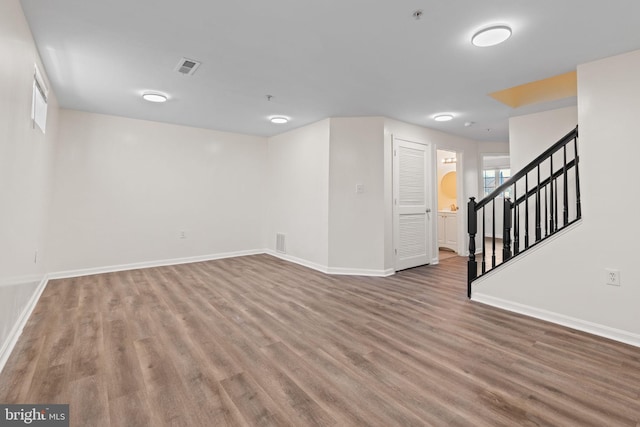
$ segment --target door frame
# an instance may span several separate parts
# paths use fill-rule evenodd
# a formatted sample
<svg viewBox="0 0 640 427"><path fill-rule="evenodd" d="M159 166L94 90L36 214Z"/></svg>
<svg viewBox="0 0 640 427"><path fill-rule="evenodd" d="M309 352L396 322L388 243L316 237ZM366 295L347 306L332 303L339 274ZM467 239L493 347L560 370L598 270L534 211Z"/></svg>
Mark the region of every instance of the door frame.
<svg viewBox="0 0 640 427"><path fill-rule="evenodd" d="M456 165L457 185L457 203L458 207L457 228L457 244L458 248L457 252L458 256L468 256L468 246L467 223L467 204L468 200L465 199L465 195L464 152L455 150L457 161Z"/></svg>
<svg viewBox="0 0 640 427"><path fill-rule="evenodd" d="M394 271L398 271L396 263L396 258L395 251L398 246L397 225L397 209L394 201L397 196L396 192L395 173L395 164L394 153L397 147L396 140L422 145L427 147L427 168L425 188L431 189L428 202L431 206L429 228L430 242L427 242L427 255L429 264L438 264L437 221L437 192L433 191L434 186L437 185L436 154L436 144L412 138L406 138L391 134L391 203L392 207L391 211L393 266Z"/></svg>
<svg viewBox="0 0 640 427"><path fill-rule="evenodd" d="M457 244L456 252L458 256L468 256L468 236L466 232L467 220L467 204L468 200L465 197L465 176L464 171L465 153L456 149L443 146L436 146L436 154L438 150L452 152L456 154L456 174L457 178L456 185L456 203L458 207L456 222ZM436 169L436 179L434 182L434 190L437 194L438 190L437 173ZM439 258L439 254L437 254L436 258ZM435 166L437 169L437 160ZM436 231L437 234L437 226Z"/></svg>

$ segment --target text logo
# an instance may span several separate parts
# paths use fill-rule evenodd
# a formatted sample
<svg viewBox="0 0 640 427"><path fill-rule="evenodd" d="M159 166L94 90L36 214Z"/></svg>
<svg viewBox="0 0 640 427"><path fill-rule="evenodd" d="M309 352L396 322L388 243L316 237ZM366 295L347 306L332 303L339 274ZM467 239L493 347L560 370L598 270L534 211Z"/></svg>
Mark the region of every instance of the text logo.
<svg viewBox="0 0 640 427"><path fill-rule="evenodd" d="M54 427L69 427L69 404L55 404L47 405L35 404L13 405L4 405L0 404L0 427L21 426Z"/></svg>

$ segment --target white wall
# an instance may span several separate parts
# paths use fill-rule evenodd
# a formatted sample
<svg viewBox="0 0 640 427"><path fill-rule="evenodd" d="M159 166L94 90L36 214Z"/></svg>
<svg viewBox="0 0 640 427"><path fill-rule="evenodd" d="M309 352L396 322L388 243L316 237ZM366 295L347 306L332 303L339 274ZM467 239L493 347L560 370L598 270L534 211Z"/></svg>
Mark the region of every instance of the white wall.
<svg viewBox="0 0 640 427"><path fill-rule="evenodd" d="M266 248L274 254L276 233L285 233L287 253L282 257L331 273L388 274L393 269L392 224L390 218L391 150L385 139L385 119L378 117L329 119L267 139L62 109L49 249L56 255L49 262L50 271L59 274L80 273L256 251ZM416 126L390 121L392 127L411 139L413 131L420 138L452 148L472 158L464 175L476 178L474 142ZM364 193L356 194L356 184L364 185ZM477 188L477 182L473 180L470 188ZM186 233L186 239L179 238L182 231Z"/></svg>
<svg viewBox="0 0 640 427"><path fill-rule="evenodd" d="M271 251L275 251L276 233L284 233L286 237L286 257L322 270L326 272L328 265L328 242L329 168L329 132L330 120L328 119L268 139L267 177L269 182L268 189L268 204L266 232L266 247Z"/></svg>
<svg viewBox="0 0 640 427"><path fill-rule="evenodd" d="M49 272L60 272L158 262L195 257L214 257L223 254L259 251L264 248L263 234L264 200L267 189L265 168L267 141L263 138L62 109L60 116L60 130L57 154L54 199L51 223ZM186 232L186 239L179 238L182 231Z"/></svg>
<svg viewBox="0 0 640 427"><path fill-rule="evenodd" d="M275 250L275 233L285 233L287 241L287 254L279 256L331 273L346 274L390 274L394 269L392 206L392 157L391 134L410 140L426 142L432 145L435 154L435 146L458 152L466 161L460 160L465 191L459 198L466 205L467 197L477 194L477 142L429 129L381 117L364 117L359 118L332 118L268 139L268 156L269 196L266 235L267 247L272 254ZM465 217L460 220L460 233L464 236ZM463 253L467 251L466 236L460 244ZM356 193L356 184L363 184L364 193ZM437 257L437 242L434 238L432 252ZM436 225L434 197L433 236Z"/></svg>
<svg viewBox="0 0 640 427"><path fill-rule="evenodd" d="M385 167L391 170L392 159L391 136L411 141L427 143L434 146L434 159L435 157L435 148L450 151L457 152L457 167L458 203L459 209L457 217L458 221L458 254L463 255L468 254L468 236L466 232L466 208L469 197L478 197L478 169L479 165L478 150L478 142L431 129L409 124L391 119L385 119ZM392 190L391 175L387 174L385 188L386 200L385 204L387 211L385 217L387 223L392 225ZM432 224L433 244L431 248L434 259L437 255L437 218L435 214L435 198L434 201ZM392 268L394 263L393 246L389 244L385 259L386 268ZM385 239L392 239L390 230ZM434 181L436 172L434 164Z"/></svg>
<svg viewBox="0 0 640 427"><path fill-rule="evenodd" d="M509 141L500 142L502 141L477 141L478 149L478 154L509 154Z"/></svg>
<svg viewBox="0 0 640 427"><path fill-rule="evenodd" d="M384 119L380 117L365 117L363 118L331 118L330 141L329 210L329 265L332 272L366 272L374 274L385 274L385 218L384 181L385 177L384 160ZM364 193L356 193L356 184L363 184Z"/></svg>
<svg viewBox="0 0 640 427"><path fill-rule="evenodd" d="M509 119L510 151L512 173L520 170L578 125L578 110L576 106L572 106L528 115L512 117Z"/></svg>
<svg viewBox="0 0 640 427"><path fill-rule="evenodd" d="M578 117L580 133L579 146L583 220L577 227L504 267L494 275L474 285L474 298L545 318L640 346L640 274L636 267L635 246L638 234L636 225L640 203L635 190L637 161L640 156L637 127L638 107L637 101L640 97L640 50L578 66ZM621 287L607 286L604 281L604 268L620 269ZM546 128L541 121L536 128L542 131Z"/></svg>
<svg viewBox="0 0 640 427"><path fill-rule="evenodd" d="M57 129L58 109L54 94L50 91L47 130L46 136L38 129L34 129L30 118L34 67L35 62L43 70L28 26L18 0L3 0L0 4L0 64L0 290L0 370L3 364L12 340L18 336L21 317L45 276L44 266L47 255L45 248L45 238L51 190L53 159ZM38 254L37 262L33 262L37 250Z"/></svg>

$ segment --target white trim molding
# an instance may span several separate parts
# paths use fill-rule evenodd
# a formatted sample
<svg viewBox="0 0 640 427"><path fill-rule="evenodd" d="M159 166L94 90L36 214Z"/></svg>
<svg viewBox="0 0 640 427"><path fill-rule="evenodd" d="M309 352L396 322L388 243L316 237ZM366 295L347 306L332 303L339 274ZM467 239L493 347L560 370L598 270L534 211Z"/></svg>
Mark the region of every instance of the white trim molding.
<svg viewBox="0 0 640 427"><path fill-rule="evenodd" d="M292 262L323 273L333 275L352 275L361 276L386 277L395 274L395 270L393 269L380 270L372 269L348 268L330 267L296 257L287 254L279 253L270 249L265 249L264 253L286 261Z"/></svg>
<svg viewBox="0 0 640 427"><path fill-rule="evenodd" d="M48 275L49 279L58 279L84 276L122 271L157 267L184 264L208 261L229 258L253 255L263 254L265 250L251 250L232 252L214 254L190 257L135 263L101 267L55 272Z"/></svg>
<svg viewBox="0 0 640 427"><path fill-rule="evenodd" d="M335 275L349 275L362 276L383 277L387 277L395 274L395 270L393 269L380 270L368 269L340 268L329 267L328 274Z"/></svg>
<svg viewBox="0 0 640 427"><path fill-rule="evenodd" d="M200 256L171 259L118 265L54 272L48 274L48 279L60 279L123 271L200 262L237 257L263 254L267 254L283 260L298 264L326 274L339 275L355 275L381 277L386 277L395 274L395 270L391 269L382 270L351 268L333 268L286 254L279 253L270 249L259 249L206 255Z"/></svg>
<svg viewBox="0 0 640 427"><path fill-rule="evenodd" d="M37 304L41 295L43 292L48 282L48 276L46 275L41 279L40 283L29 300L17 321L16 321L7 338L0 348L0 373L3 369L17 343L20 336L26 324Z"/></svg>
<svg viewBox="0 0 640 427"><path fill-rule="evenodd" d="M473 292L471 300L480 303L535 318L564 326L573 329L610 339L637 347L640 347L640 335L626 331L557 313L519 303L498 298L477 292Z"/></svg>
<svg viewBox="0 0 640 427"><path fill-rule="evenodd" d="M317 263L300 258L289 255L284 253L280 253L270 249L264 249L263 253L285 261L291 262L323 273L328 274L328 267Z"/></svg>

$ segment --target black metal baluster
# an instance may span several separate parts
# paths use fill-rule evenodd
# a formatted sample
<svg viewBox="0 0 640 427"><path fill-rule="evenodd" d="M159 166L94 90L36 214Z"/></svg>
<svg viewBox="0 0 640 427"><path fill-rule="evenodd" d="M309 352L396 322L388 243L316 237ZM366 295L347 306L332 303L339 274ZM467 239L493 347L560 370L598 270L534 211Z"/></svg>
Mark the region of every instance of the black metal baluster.
<svg viewBox="0 0 640 427"><path fill-rule="evenodd" d="M511 203L508 197L504 199L503 208L503 262L507 261L511 256L510 236L511 230Z"/></svg>
<svg viewBox="0 0 640 427"><path fill-rule="evenodd" d="M576 135L574 139L574 148L575 170L576 192L576 208L577 210L576 215L576 219L581 219L581 198L580 194L579 173L579 166L578 168L579 160L577 140L578 139L577 128L576 129Z"/></svg>
<svg viewBox="0 0 640 427"><path fill-rule="evenodd" d="M485 239L486 234L485 231L485 206L483 206L482 209L482 236L481 234L482 242L482 257L481 270L483 275L486 271L486 253L485 248L486 244Z"/></svg>
<svg viewBox="0 0 640 427"><path fill-rule="evenodd" d="M514 256L520 253L520 248L520 212L519 214L520 207L520 203L519 205L516 200L513 204L514 219L513 226L514 234L514 238L512 250Z"/></svg>
<svg viewBox="0 0 640 427"><path fill-rule="evenodd" d="M554 232L558 230L558 190L557 179L554 178L555 194L555 202L554 200L555 206L554 226Z"/></svg>
<svg viewBox="0 0 640 427"><path fill-rule="evenodd" d="M468 272L467 294L468 298L471 298L471 282L477 278L477 264L475 260L475 237L477 230L477 217L475 197L471 197L468 203L468 222L467 227L469 235L469 249Z"/></svg>
<svg viewBox="0 0 640 427"><path fill-rule="evenodd" d="M567 152L566 145L564 145L563 150L564 161L563 170L563 190L564 194L563 195L563 224L565 227L568 223L569 214L568 209L569 202L568 201L568 184L567 161Z"/></svg>
<svg viewBox="0 0 640 427"><path fill-rule="evenodd" d="M492 268L495 268L496 262L496 230L495 209L495 197L492 201L492 264Z"/></svg>
<svg viewBox="0 0 640 427"><path fill-rule="evenodd" d="M544 222L545 226L545 236L546 238L549 234L548 213L548 185L544 185L544 197L545 205L544 203L545 214L545 218Z"/></svg>
<svg viewBox="0 0 640 427"><path fill-rule="evenodd" d="M517 183L514 182L514 191L513 198L514 202L511 204L513 205L514 219L512 224L514 232L513 247L513 253L517 255L519 252L520 239L519 234L520 236L519 219L519 205L517 201Z"/></svg>
<svg viewBox="0 0 640 427"><path fill-rule="evenodd" d="M567 226L570 218L569 194L570 188L569 182L570 168L575 167L576 219L581 219L581 207L578 144L578 134L576 128L565 136L505 182L498 186L489 197L477 203L473 197L469 202L468 220L469 240L468 283L467 293L471 298L472 290L472 282L479 276L496 267L497 258L496 249L496 209L496 198L503 197L503 233L502 262L506 261ZM491 202L491 266L488 268L486 206ZM475 237L481 230L482 246L482 262L479 270L476 259L476 246ZM534 242L530 240L530 207L529 198L535 195L534 206ZM524 191L521 197L517 197L517 183L524 177ZM561 156L562 165L555 171L553 156ZM573 138L574 155L569 163L570 153L568 145ZM523 245L520 244L521 218L524 223ZM549 159L549 173L542 171L542 165ZM480 208L482 208L482 227L479 231L478 221ZM535 181L531 189L529 186L529 173ZM544 237L541 229L544 221ZM558 213L562 208L562 219ZM526 210L521 216L521 208ZM541 215L544 208L544 219ZM562 185L558 182L562 178Z"/></svg>
<svg viewBox="0 0 640 427"><path fill-rule="evenodd" d="M524 194L525 200L525 248L526 250L529 246L529 206L528 199L529 201L528 190L528 172L525 176L525 190Z"/></svg>
<svg viewBox="0 0 640 427"><path fill-rule="evenodd" d="M540 166L538 163L537 170L537 182L536 193L535 216L535 236L536 242L541 240L542 236L541 225L541 206L540 194L541 190L540 185Z"/></svg>
<svg viewBox="0 0 640 427"><path fill-rule="evenodd" d="M551 154L550 159L550 183L549 181L550 189L550 196L549 200L550 208L550 219L549 224L550 234L553 234L555 229L554 226L554 183L553 174L554 176L553 163L553 154Z"/></svg>

